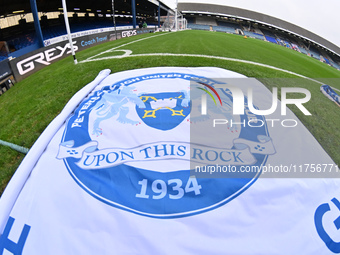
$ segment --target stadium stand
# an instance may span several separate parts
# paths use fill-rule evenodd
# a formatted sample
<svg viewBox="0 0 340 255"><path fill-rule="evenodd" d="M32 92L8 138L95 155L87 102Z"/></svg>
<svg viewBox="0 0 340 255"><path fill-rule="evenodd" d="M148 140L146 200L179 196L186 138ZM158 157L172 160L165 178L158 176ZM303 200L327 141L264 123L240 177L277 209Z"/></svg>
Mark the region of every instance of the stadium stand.
<svg viewBox="0 0 340 255"><path fill-rule="evenodd" d="M269 30L261 28L261 30L263 33L266 40L273 43L278 44L278 40L277 42L276 37L274 33L273 33Z"/></svg>
<svg viewBox="0 0 340 255"><path fill-rule="evenodd" d="M217 25L219 26L223 26L233 28L236 30L238 29L242 29L242 28L239 24L235 23L228 22L219 20L217 20Z"/></svg>
<svg viewBox="0 0 340 255"><path fill-rule="evenodd" d="M317 59L338 69L340 65L340 55L336 55L328 51L328 55L325 49L313 46L309 41L287 32L271 26L267 24L261 24L254 21L244 20L238 18L218 15L202 14L196 12L194 13L188 13L184 15L188 24L188 28L200 30L211 30L219 32L230 33L268 41L297 51ZM25 53L38 48L38 39L32 22L27 22L23 18L18 25L5 29L1 29L0 39L7 42L9 52L17 51ZM95 13L95 17L91 17L87 14L79 18L76 12L70 20L71 33L74 33L87 30L102 28L113 27L112 18L100 17ZM66 31L62 14L60 14L58 19L48 19L45 15L41 17L41 24L43 40L46 40L66 34ZM119 16L115 18L117 27L122 26L132 26L132 18ZM0 61L8 57L8 53L0 50ZM151 19L146 22L150 25L157 25L156 19Z"/></svg>
<svg viewBox="0 0 340 255"><path fill-rule="evenodd" d="M192 3L179 3L179 10L183 13L185 18L188 19L189 27L193 29L210 30L210 24L215 20L218 26L213 26L214 31L245 35L245 36L262 40L266 40L273 43L289 48L315 58L340 70L340 48L327 40L309 31L295 25L268 15L234 7L221 5ZM200 23L198 27L195 19L199 16L201 20L206 20L206 24ZM309 47L315 43L318 47L313 47Z"/></svg>
<svg viewBox="0 0 340 255"><path fill-rule="evenodd" d="M331 65L329 60L325 57L324 58L324 62L325 60L326 64Z"/></svg>
<svg viewBox="0 0 340 255"><path fill-rule="evenodd" d="M265 36L269 36L275 38L275 34L271 31L263 28L260 28L260 29Z"/></svg>
<svg viewBox="0 0 340 255"><path fill-rule="evenodd" d="M195 23L195 18L193 17L187 16L186 19L188 23L188 24L192 24Z"/></svg>
<svg viewBox="0 0 340 255"><path fill-rule="evenodd" d="M265 39L263 35L261 34L260 34L253 32L244 31L244 34L247 36L258 39L263 40Z"/></svg>
<svg viewBox="0 0 340 255"><path fill-rule="evenodd" d="M228 22L220 20L216 20L217 26L213 27L214 31L217 31L231 33L244 35L244 33L242 27L238 24L236 23Z"/></svg>
<svg viewBox="0 0 340 255"><path fill-rule="evenodd" d="M318 51L319 50L312 45L310 45L309 50L309 51L311 55L311 57L315 58L319 60L321 60L320 55L322 54Z"/></svg>
<svg viewBox="0 0 340 255"><path fill-rule="evenodd" d="M210 29L210 25L206 25L194 24L190 23L192 24L188 24L188 28L192 29L201 30L208 30Z"/></svg>
<svg viewBox="0 0 340 255"><path fill-rule="evenodd" d="M63 13L60 7L60 1L51 0L47 2L41 0L38 4L38 13L40 26L42 33L42 38L37 36L36 26L32 12L32 5L33 1L12 0L12 3L1 4L0 13L0 83L0 95L9 89L14 83L19 81L16 76L18 71L11 64L16 61L20 61L19 58L25 58L25 54L33 54L32 51L38 50L43 51L42 44L45 44L46 47L55 42L60 44L59 40L66 40L62 36L67 35ZM114 26L112 15L112 1L100 0L93 2L86 1L68 3L69 20L71 33L75 33L89 31L89 33L76 34L82 36L91 33L98 33L107 35L105 28L113 28ZM154 31L157 25L161 25L159 17L165 16L172 10L163 3L156 3L145 0L139 0L135 7L136 13L136 20L133 19L131 3L123 2L115 2L115 23L119 30L125 30L127 33L135 25L137 30L135 34L147 31ZM145 23L150 28L138 30L138 25ZM48 40L54 38L54 42Z"/></svg>
<svg viewBox="0 0 340 255"><path fill-rule="evenodd" d="M25 28L31 32L21 33L20 27L11 27L11 31L17 31L17 33L6 38L4 38L9 46L11 52L16 51L37 43L37 38L31 23L30 27ZM85 21L80 22L70 22L71 33L74 33L87 30L101 28L112 27L113 25L112 20L93 20ZM66 29L64 24L58 24L53 26L46 26L42 28L43 39L45 40L67 34L66 33ZM125 26L129 25L132 26L132 19L118 19L116 23L117 27L120 26ZM2 57L7 57L7 54Z"/></svg>
<svg viewBox="0 0 340 255"><path fill-rule="evenodd" d="M26 30L31 30L30 32L22 33L20 35L20 27L17 35L6 38L7 43L11 48L10 52L16 51L24 48L39 43L35 33L33 27ZM112 20L107 19L103 20L85 20L74 22L70 22L71 33L74 33L94 29L113 27L113 23ZM45 40L64 35L67 33L65 26L63 23L51 26L47 25L42 28L43 39ZM116 20L116 27L123 26L132 26L132 19L122 18ZM149 25L156 25L156 23L151 21L147 21ZM16 29L12 27L11 29Z"/></svg>
<svg viewBox="0 0 340 255"><path fill-rule="evenodd" d="M8 47L6 42L2 41L0 43L0 62L5 59L7 58Z"/></svg>
<svg viewBox="0 0 340 255"><path fill-rule="evenodd" d="M213 30L219 32L231 33L236 34L235 29L231 27L223 26L213 26Z"/></svg>
<svg viewBox="0 0 340 255"><path fill-rule="evenodd" d="M281 35L276 35L275 33L276 37L276 41L282 46L292 49L294 49L293 44L295 45L295 48L298 48L298 45L297 44L292 42L293 41ZM300 50L297 51L301 52Z"/></svg>
<svg viewBox="0 0 340 255"><path fill-rule="evenodd" d="M340 70L340 62L336 63L332 61L330 61L333 65L335 67L339 70Z"/></svg>
<svg viewBox="0 0 340 255"><path fill-rule="evenodd" d="M216 20L214 19L212 19L208 16L197 16L196 19L196 24L201 25L217 26Z"/></svg>
<svg viewBox="0 0 340 255"><path fill-rule="evenodd" d="M11 0L13 2L1 5L0 14L0 42L3 41L7 42L8 48L7 52L0 51L0 60L5 59L9 56L17 57L27 53L40 47L42 42L36 34L32 12L32 1ZM113 27L112 12L112 1L100 0L93 1L78 1L68 2L68 8L69 12L72 16L69 17L70 27L72 33L89 30L102 28ZM117 27L122 26L131 26L136 25L137 29L140 20L146 21L148 25L159 25L157 18L159 8L161 17L167 14L170 8L163 3L153 3L147 0L139 0L135 7L136 15L136 24L133 24L132 6L130 2L124 1L119 1L115 2L116 23ZM39 1L37 4L38 14L43 37L42 39L46 40L66 34L63 12L60 1L53 0L49 1Z"/></svg>
<svg viewBox="0 0 340 255"><path fill-rule="evenodd" d="M333 67L340 70L340 57L336 55L332 54L332 56L326 53L326 51L320 47L315 47L312 43L305 39L301 39L289 32L281 31L279 29L268 26L266 28L262 25L260 26L256 23L252 24L249 22L232 18L228 20L228 18L222 19L219 17L196 15L185 15L185 18L189 18L188 28L200 30L211 30L219 32L229 33L243 35L249 37L268 41L299 52L312 57ZM215 23L217 25L211 25Z"/></svg>
<svg viewBox="0 0 340 255"><path fill-rule="evenodd" d="M277 40L273 37L269 36L265 36L266 40L273 43L278 44Z"/></svg>

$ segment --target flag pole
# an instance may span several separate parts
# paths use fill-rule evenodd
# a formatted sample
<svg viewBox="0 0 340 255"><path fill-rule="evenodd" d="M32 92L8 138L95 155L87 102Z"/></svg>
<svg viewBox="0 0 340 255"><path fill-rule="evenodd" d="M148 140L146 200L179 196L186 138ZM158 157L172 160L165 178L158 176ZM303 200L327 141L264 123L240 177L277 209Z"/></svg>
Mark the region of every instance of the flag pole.
<svg viewBox="0 0 340 255"><path fill-rule="evenodd" d="M65 24L68 36L70 46L74 61L75 64L79 63L78 62L76 58L74 49L71 36L69 23L68 18L67 11L66 2L67 1L63 0L62 1L64 16Z"/></svg>

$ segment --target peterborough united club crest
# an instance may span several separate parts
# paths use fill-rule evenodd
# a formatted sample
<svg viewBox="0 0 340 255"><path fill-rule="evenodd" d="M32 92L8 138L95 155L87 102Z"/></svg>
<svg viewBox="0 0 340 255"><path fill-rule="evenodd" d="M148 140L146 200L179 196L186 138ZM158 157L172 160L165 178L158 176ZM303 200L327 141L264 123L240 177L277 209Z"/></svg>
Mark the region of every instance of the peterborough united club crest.
<svg viewBox="0 0 340 255"><path fill-rule="evenodd" d="M221 81L192 74L168 72L170 73L154 73L113 81L111 85L96 89L81 103L67 122L57 157L59 160L63 160L70 174L78 185L92 196L108 205L137 214L157 218L169 218L189 216L218 208L235 198L250 187L261 174L260 170L237 176L243 166L262 166L270 155L276 153L265 124L255 129L242 125L254 117L266 123L264 116L237 115L233 116L232 111L233 98L230 91L213 88ZM235 123L213 128L213 119L227 119ZM206 114L202 114L202 98L204 94L208 95ZM207 169L218 171L222 166L224 170L214 177Z"/></svg>

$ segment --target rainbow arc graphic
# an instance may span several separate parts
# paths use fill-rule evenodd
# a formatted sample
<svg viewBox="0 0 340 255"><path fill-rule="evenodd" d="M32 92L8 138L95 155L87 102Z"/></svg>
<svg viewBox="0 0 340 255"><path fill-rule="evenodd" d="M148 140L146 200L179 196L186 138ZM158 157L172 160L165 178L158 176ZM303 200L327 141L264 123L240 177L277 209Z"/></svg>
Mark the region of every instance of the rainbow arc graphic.
<svg viewBox="0 0 340 255"><path fill-rule="evenodd" d="M217 106L217 102L216 102L215 98L212 93L208 90L209 89L216 95L222 107L222 101L218 93L217 93L217 91L211 86L207 84L201 82L197 82L202 85L205 86L206 88L201 88L199 87L198 89L202 90L202 91L206 92L213 100L216 106ZM207 90L206 88L208 88Z"/></svg>

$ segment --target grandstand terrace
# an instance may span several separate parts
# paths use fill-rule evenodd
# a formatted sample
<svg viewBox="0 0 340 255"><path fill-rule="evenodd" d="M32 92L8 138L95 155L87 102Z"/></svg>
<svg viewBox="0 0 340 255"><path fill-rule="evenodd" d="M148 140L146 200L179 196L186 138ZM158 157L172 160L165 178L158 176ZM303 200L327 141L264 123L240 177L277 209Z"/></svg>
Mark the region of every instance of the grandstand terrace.
<svg viewBox="0 0 340 255"><path fill-rule="evenodd" d="M267 15L243 9L226 6L210 4L186 3L178 3L178 9L188 21L188 28L195 29L216 31L243 35L277 44L295 50L319 60L340 70L340 48L327 40L305 29L280 19ZM210 24L217 24L217 26L213 26ZM202 21L206 21L205 25Z"/></svg>
<svg viewBox="0 0 340 255"><path fill-rule="evenodd" d="M263 14L247 10L232 7L210 4L178 3L179 16L185 17L189 29L208 30L241 35L266 41L292 49L314 58L340 70L340 48L321 37L291 23ZM40 48L65 40L66 31L62 5L61 1L52 0L48 2L31 0L32 3L36 2L37 12L39 19L37 30L37 22L34 18L30 1L18 0L13 0L10 5L0 2L0 61L15 58L19 58ZM159 28L162 22L172 20L170 23L174 22L173 10L157 0L134 0L130 1L120 0L114 1L114 8L111 1L103 0L87 0L83 1L71 1L67 3L71 33L88 33L101 33L113 30L113 11L115 15L115 23L118 30L129 29L141 27L142 23L146 22L148 27ZM174 26L169 26L169 30L174 29ZM171 12L173 17L168 17ZM184 27L179 24L179 28ZM40 29L42 33L38 34Z"/></svg>
<svg viewBox="0 0 340 255"><path fill-rule="evenodd" d="M11 0L10 4L4 1L0 1L0 95L2 94L19 81L30 75L31 73L24 75L29 69L28 65L24 68L28 69L20 72L17 66L17 62L31 57L35 58L43 56L49 59L48 64L46 61L38 67L33 65L33 69L36 71L50 63L66 56L65 51L68 46L68 41L63 10L62 1ZM85 40L98 43L118 39L129 33L133 35L140 33L147 33L153 31L160 26L161 17L166 16L171 9L164 4L156 0L134 0L130 1L122 0L115 0L113 6L112 1L102 0L87 0L83 1L76 0L72 1L67 1L67 12L72 38L81 38ZM92 46L83 42L81 49ZM93 38L100 38L100 41L96 40ZM143 27L144 22L148 27Z"/></svg>
<svg viewBox="0 0 340 255"><path fill-rule="evenodd" d="M0 42L6 42L6 47L0 47L0 61L11 56L16 57L36 49L42 46L39 41L39 37L35 28L33 15L31 8L30 1L14 0L9 4L2 1L0 4ZM112 8L112 1L96 0L97 1L88 0L83 1L68 1L67 6L71 32L74 33L87 30L113 27ZM134 0L135 4L133 9L131 1L119 0L114 2L114 8L116 23L116 27L128 26L132 28L141 25L144 21L150 26L158 26L158 10L160 16L165 16L170 8L158 1L138 0ZM65 24L63 14L62 1L38 1L36 2L40 25L42 32L42 39L46 40L66 34ZM133 13L135 13L135 24L134 22Z"/></svg>

